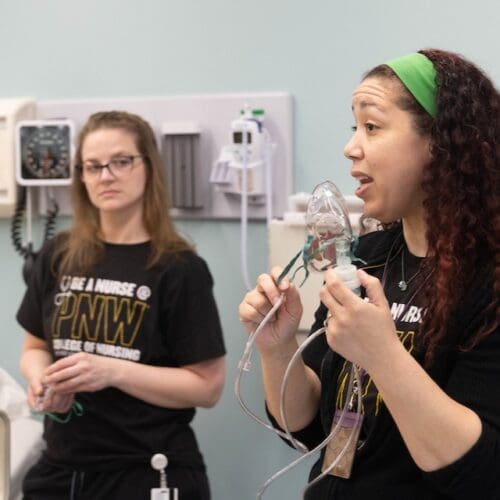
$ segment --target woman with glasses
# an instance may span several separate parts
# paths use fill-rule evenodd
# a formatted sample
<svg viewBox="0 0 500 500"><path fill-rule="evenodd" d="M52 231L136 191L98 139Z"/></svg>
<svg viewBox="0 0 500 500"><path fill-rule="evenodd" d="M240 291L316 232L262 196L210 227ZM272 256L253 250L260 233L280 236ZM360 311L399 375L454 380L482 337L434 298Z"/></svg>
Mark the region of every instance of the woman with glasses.
<svg viewBox="0 0 500 500"><path fill-rule="evenodd" d="M384 229L361 237L355 254L365 262L357 273L366 295L365 300L349 290L332 269L327 271L312 332L325 325L326 332L304 350L302 364L297 363L290 374L285 409L290 430L310 449L323 442L339 419L344 430L336 435L312 468L311 479L326 474L306 492L306 499L365 500L469 500L473 498L492 500L500 499L500 337L499 318L500 256L499 250L500 96L492 81L473 63L454 53L438 50L425 50L382 63L367 73L352 94L353 135L343 150L358 185L355 194L364 201L364 213L384 223ZM303 310L296 287L284 281L277 286L278 269L270 275L262 275L240 305L240 317L247 330L252 332L283 292L287 298L258 340L267 406L274 424L281 427L280 389L286 367L297 348L295 333ZM348 398L349 372L347 360L359 366L362 387L355 385L354 398ZM334 468L330 467L354 431L358 432L353 445Z"/></svg>
<svg viewBox="0 0 500 500"><path fill-rule="evenodd" d="M151 488L160 486L160 474L150 466L151 457L157 453L166 454L168 486L178 488L181 500L209 500L209 488L203 460L190 424L197 407L213 407L220 397L224 381L224 346L219 318L212 292L213 282L206 264L176 231L170 218L160 156L152 129L147 122L132 113L110 111L93 114L81 130L76 153L76 171L72 186L74 214L72 227L48 243L41 252L17 317L26 332L21 358L21 369L28 382L28 402L33 409L45 413L44 432L47 447L39 461L28 473L24 482L24 500L63 500L71 499L104 500L149 498Z"/></svg>

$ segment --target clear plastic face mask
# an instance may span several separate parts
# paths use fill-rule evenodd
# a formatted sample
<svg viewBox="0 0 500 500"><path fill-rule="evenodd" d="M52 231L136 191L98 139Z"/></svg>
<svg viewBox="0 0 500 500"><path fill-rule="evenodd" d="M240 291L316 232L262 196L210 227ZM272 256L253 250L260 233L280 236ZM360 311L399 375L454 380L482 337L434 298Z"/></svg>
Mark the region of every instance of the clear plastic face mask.
<svg viewBox="0 0 500 500"><path fill-rule="evenodd" d="M350 244L352 237L352 230L344 200L336 186L331 181L325 181L314 189L308 204L306 216L306 224L309 234L312 238L308 247L304 248L310 270L321 272L336 265L337 261L335 242L340 239L345 240Z"/></svg>
<svg viewBox="0 0 500 500"><path fill-rule="evenodd" d="M321 272L337 265L338 256L336 246L339 241L343 241L349 249L353 240L352 229L344 199L337 187L330 181L325 181L315 187L308 203L306 215L306 224L308 235L304 247L289 263L278 278L278 283L286 276L298 258L302 256L303 264L292 274L291 281L299 269L304 269L305 277L301 284L305 283L310 271Z"/></svg>

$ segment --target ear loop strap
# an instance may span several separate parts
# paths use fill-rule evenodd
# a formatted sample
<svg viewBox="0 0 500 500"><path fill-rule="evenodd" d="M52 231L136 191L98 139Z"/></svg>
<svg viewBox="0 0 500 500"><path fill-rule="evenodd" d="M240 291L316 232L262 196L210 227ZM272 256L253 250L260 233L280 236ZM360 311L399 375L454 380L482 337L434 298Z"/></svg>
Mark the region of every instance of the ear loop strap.
<svg viewBox="0 0 500 500"><path fill-rule="evenodd" d="M82 416L84 412L83 407L78 401L74 401L70 410L65 414L58 414L50 412L43 413L48 417L56 422L61 424L65 424L69 422L74 414L76 416Z"/></svg>
<svg viewBox="0 0 500 500"><path fill-rule="evenodd" d="M350 254L351 262L358 262L363 265L367 265L367 262L360 258L355 255L359 245L359 237L354 237L352 243L351 242Z"/></svg>
<svg viewBox="0 0 500 500"><path fill-rule="evenodd" d="M308 236L302 250L299 251L289 262L277 278L277 284L279 284L288 274L301 255L302 257L302 264L295 270L289 280L293 282L298 271L302 269L304 270L305 276L299 286L301 288L309 276L310 273L309 268L309 263L319 254L325 250L325 249L334 244L335 239L329 239L325 241L313 252L310 251L314 238L312 235L308 235ZM355 237L352 243L350 253L351 261L357 261L364 265L367 263L365 261L355 256L356 251L359 243L359 238ZM322 271L327 270L326 266Z"/></svg>

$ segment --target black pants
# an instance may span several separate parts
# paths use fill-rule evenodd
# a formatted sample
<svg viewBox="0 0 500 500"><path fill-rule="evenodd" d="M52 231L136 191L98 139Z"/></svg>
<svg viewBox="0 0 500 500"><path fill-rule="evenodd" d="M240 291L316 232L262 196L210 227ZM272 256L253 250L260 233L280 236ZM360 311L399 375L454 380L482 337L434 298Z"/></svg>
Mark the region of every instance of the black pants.
<svg viewBox="0 0 500 500"><path fill-rule="evenodd" d="M41 461L29 470L23 482L23 500L150 500L150 489L160 486L160 477L158 472L154 470L147 464L117 471L107 471L85 472L64 468L59 468ZM204 470L181 467L168 467L167 472L167 480L169 488L177 487L179 491L179 500L210 500L208 480Z"/></svg>

